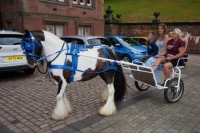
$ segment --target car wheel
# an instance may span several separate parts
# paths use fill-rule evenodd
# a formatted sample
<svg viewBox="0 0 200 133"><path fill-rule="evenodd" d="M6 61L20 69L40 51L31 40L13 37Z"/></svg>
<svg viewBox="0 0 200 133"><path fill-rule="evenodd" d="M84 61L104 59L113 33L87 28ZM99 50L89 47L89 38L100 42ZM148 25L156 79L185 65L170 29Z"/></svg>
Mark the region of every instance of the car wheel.
<svg viewBox="0 0 200 133"><path fill-rule="evenodd" d="M25 69L24 72L25 74L30 75L28 74L33 74L35 70L35 68L27 68L29 69Z"/></svg>
<svg viewBox="0 0 200 133"><path fill-rule="evenodd" d="M124 55L122 58L122 60L127 62L131 62L131 58L127 55Z"/></svg>

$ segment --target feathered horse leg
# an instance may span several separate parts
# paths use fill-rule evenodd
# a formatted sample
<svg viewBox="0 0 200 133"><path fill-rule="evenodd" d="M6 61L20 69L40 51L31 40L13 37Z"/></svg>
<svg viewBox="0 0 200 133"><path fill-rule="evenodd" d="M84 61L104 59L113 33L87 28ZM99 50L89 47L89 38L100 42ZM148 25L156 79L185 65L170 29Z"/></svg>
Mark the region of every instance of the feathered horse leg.
<svg viewBox="0 0 200 133"><path fill-rule="evenodd" d="M115 90L113 84L112 83L107 85L108 89L108 98L105 105L104 106L100 108L99 113L102 115L109 116L115 114L117 110L116 111L116 106L114 102L114 96Z"/></svg>
<svg viewBox="0 0 200 133"><path fill-rule="evenodd" d="M64 81L66 80L60 80L59 84L58 85L58 93L56 99L57 101L56 106L52 113L52 117L54 120L58 120L66 118L71 111L71 106L66 96L65 91L65 90L67 86L67 82Z"/></svg>
<svg viewBox="0 0 200 133"><path fill-rule="evenodd" d="M102 115L108 116L116 113L116 107L115 102L120 101L122 101L124 97L126 90L126 82L124 74L122 72L122 68L119 64L117 67L117 71L113 73L113 71L110 71L100 74L100 77L107 83L108 93L107 95L100 95L105 97L102 97L106 100L107 97L107 100L105 104L101 109L100 107L99 113ZM114 82L114 86L113 84Z"/></svg>

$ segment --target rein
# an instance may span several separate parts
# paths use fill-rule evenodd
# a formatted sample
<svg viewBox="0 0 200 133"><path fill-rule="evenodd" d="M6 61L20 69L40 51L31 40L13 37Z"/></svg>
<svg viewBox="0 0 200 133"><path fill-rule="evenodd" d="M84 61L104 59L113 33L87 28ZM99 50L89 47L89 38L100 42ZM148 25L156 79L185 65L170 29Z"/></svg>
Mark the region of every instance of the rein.
<svg viewBox="0 0 200 133"><path fill-rule="evenodd" d="M90 74L98 74L104 72L108 70L112 70L120 72L117 70L116 61L117 60L113 60L113 61L110 65L107 60L106 62L105 60L106 65L106 69L101 70L97 72L90 72L77 69L78 63L78 59L79 55L77 53L88 50L86 45L78 45L74 44L69 46L69 44L66 44L67 49L63 49L66 42L64 40L64 42L60 50L52 54L45 56L36 55L38 54L34 52L37 45L42 48L43 48L43 46L40 41L36 40L32 34L33 33L30 33L30 37L27 37L22 40L21 45L22 49L25 50L24 53L25 55L30 56L35 59L35 62L46 61L46 63L47 63L45 72L43 72L38 68L40 67L36 66L37 70L42 74L44 74L48 73L50 80L51 78L51 73L50 69L62 69L71 71L71 76L68 82L69 83L73 82L74 76L76 71L77 71ZM61 52L65 51L67 52L66 54L65 60L63 65L52 65L52 62L56 60L61 53ZM101 45L98 44L93 46L100 46L100 47L103 51L104 58L108 58L110 57L106 49ZM72 66L68 66L66 65L67 57L68 57L67 55L71 55L72 61ZM55 54L56 54L57 54L51 61L47 61L47 58ZM112 49L110 48L109 48L107 49ZM87 46L90 47L92 46Z"/></svg>
<svg viewBox="0 0 200 133"><path fill-rule="evenodd" d="M38 66L37 65L37 70L42 74L46 74L48 71L48 69L52 62L59 56L61 52L65 50L66 49L63 49L65 42L64 40L63 46L62 44L61 50L54 53L50 55L46 56L43 57L37 60L37 62L42 61L40 60L45 60L47 63L46 70L47 71L43 72L40 71ZM54 54L55 54L58 53L56 56L55 58L54 56L54 59L48 62L46 59L48 57L53 55Z"/></svg>

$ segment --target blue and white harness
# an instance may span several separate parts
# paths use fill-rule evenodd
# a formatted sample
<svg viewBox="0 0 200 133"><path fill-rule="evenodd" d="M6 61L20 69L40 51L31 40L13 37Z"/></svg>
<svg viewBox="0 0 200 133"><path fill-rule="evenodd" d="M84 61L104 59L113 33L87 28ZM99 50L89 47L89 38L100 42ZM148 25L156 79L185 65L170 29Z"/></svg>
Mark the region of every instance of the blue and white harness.
<svg viewBox="0 0 200 133"><path fill-rule="evenodd" d="M63 46L61 50L49 55L41 57L41 56L34 53L35 48L35 44L36 44L42 48L43 48L41 42L36 40L30 32L30 38L24 38L21 42L21 48L22 48L24 52L23 52L26 56L30 56L34 58L36 58L35 62L39 62L55 54L58 54L58 56L61 52L66 51L66 57L64 61L63 65L59 65L53 64L53 65L50 63L47 67L51 69L60 69L69 70L71 71L71 75L69 80L68 83L69 83L73 82L75 73L77 71L90 74L98 74L104 72L108 70L117 70L116 64L116 60L113 60L113 61L110 66L108 62L109 61L105 61L106 65L106 69L96 72L89 72L77 69L78 64L78 60L79 56L78 53L82 52L87 51L89 47L100 46L102 49L104 53L104 58L109 57L109 55L107 52L105 47L100 44L95 45L91 46L88 46L75 44L68 45L70 44L66 43L66 49L63 49ZM72 61L72 66L67 66L66 64L68 57L68 55L71 55ZM50 76L50 71L48 73ZM30 42L25 42L28 41ZM58 57L57 55L56 58ZM51 62L53 61L49 61Z"/></svg>

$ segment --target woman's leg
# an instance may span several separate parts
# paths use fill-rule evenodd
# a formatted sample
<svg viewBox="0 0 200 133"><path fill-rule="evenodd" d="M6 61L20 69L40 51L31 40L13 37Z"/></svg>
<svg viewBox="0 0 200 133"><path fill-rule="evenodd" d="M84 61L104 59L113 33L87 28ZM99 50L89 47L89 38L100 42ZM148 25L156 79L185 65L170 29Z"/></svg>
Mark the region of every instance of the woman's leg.
<svg viewBox="0 0 200 133"><path fill-rule="evenodd" d="M152 68L154 71L158 69L159 65L166 62L166 59L164 58L157 58Z"/></svg>
<svg viewBox="0 0 200 133"><path fill-rule="evenodd" d="M170 62L168 62L164 64L163 69L165 77L165 80L169 78L170 78L170 74L171 70L173 67L172 63Z"/></svg>
<svg viewBox="0 0 200 133"><path fill-rule="evenodd" d="M143 64L146 64L144 65L152 68L154 63L155 63L155 62L157 58L151 57ZM159 70L155 70L157 71L154 71L156 80L159 84L160 83L160 79L161 79L160 75L160 71Z"/></svg>
<svg viewBox="0 0 200 133"><path fill-rule="evenodd" d="M157 83L161 83L161 79L160 70L155 70L154 72Z"/></svg>

